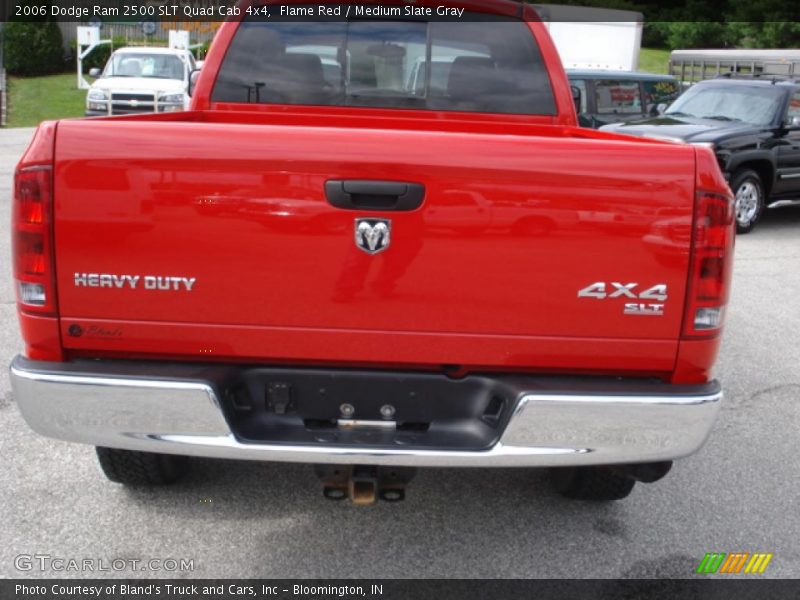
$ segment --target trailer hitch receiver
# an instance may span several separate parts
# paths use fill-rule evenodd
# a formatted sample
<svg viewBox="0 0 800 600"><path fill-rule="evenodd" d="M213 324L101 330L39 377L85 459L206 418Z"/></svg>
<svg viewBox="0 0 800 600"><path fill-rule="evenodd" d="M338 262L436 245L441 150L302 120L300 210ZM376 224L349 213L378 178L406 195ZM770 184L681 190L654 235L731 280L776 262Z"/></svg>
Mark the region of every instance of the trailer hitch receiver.
<svg viewBox="0 0 800 600"><path fill-rule="evenodd" d="M365 465L315 465L315 472L323 484L323 495L330 500L341 500L348 499L355 505L369 505L375 503L379 499L389 502L396 502L404 499L406 485L414 477L416 469L405 467L389 467Z"/></svg>

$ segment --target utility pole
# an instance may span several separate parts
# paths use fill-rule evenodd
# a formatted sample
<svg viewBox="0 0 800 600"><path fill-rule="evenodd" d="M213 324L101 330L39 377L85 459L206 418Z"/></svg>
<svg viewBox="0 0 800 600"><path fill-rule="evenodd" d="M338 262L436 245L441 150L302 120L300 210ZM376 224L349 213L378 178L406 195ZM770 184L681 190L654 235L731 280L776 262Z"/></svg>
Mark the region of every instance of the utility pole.
<svg viewBox="0 0 800 600"><path fill-rule="evenodd" d="M5 127L7 120L7 88L5 67L4 58L4 45L5 21L0 21L0 127Z"/></svg>

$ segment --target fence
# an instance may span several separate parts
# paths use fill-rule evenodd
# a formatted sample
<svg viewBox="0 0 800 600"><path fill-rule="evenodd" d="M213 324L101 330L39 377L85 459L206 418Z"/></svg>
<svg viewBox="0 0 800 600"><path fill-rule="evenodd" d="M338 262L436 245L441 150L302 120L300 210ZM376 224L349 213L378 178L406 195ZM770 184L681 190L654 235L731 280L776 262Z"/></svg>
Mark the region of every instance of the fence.
<svg viewBox="0 0 800 600"><path fill-rule="evenodd" d="M126 45L135 46L158 45L166 45L168 41L169 30L174 29L189 30L191 43L194 44L210 42L221 24L220 22L156 22L148 21L139 23L104 23L101 32L101 39L123 38ZM71 22L63 22L58 24L61 30L65 48L69 48L77 37L77 26L86 24Z"/></svg>

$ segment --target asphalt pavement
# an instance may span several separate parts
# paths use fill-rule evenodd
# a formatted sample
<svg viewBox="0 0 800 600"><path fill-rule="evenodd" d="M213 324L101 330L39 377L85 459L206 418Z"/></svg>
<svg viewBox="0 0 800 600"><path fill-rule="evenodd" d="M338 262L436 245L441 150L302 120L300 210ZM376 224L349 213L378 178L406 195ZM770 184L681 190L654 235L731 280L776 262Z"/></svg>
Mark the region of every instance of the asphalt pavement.
<svg viewBox="0 0 800 600"><path fill-rule="evenodd" d="M664 481L640 486L623 502L601 505L565 501L550 490L543 471L506 469L420 470L404 502L361 507L325 500L310 466L301 465L195 460L188 480L168 488L132 491L104 480L91 447L48 440L31 432L21 418L11 393L5 367L0 375L0 577L78 577L92 574L38 569L43 559L25 560L30 555L93 561L97 570L115 560L192 560L194 569L176 572L105 571L101 576L254 577L567 577L690 577L706 552L773 552L765 577L800 577L800 465L797 454L800 417L800 206L770 210L754 233L737 238L734 286L717 374L726 392L725 404L710 439L701 452L678 462ZM10 277L9 204L13 168L33 130L0 130L0 364L6 365L21 349Z"/></svg>

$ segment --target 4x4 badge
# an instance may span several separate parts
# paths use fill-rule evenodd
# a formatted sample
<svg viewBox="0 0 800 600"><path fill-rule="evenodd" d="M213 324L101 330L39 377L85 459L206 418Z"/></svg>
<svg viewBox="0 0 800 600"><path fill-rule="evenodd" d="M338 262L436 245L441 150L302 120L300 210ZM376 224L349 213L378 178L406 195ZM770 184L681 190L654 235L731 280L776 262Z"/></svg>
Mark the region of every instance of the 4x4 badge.
<svg viewBox="0 0 800 600"><path fill-rule="evenodd" d="M371 255L377 254L389 247L390 243L391 221L386 219L376 219L358 218L355 222L355 242L358 247L365 252Z"/></svg>

